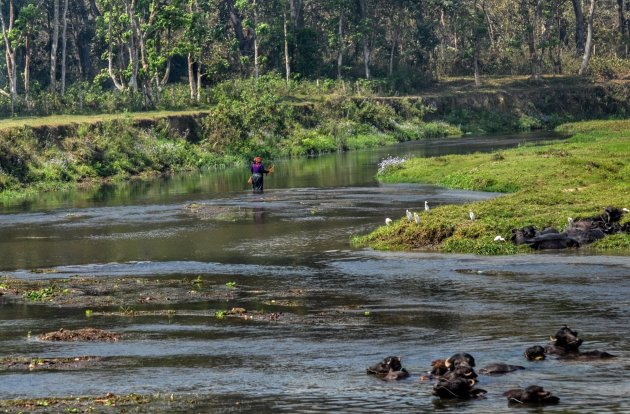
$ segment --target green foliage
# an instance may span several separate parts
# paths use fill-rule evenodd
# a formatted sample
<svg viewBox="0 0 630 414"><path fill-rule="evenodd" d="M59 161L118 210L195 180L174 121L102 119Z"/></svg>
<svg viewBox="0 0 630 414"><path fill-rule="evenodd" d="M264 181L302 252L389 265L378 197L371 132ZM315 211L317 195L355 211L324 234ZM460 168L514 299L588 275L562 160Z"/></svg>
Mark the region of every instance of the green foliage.
<svg viewBox="0 0 630 414"><path fill-rule="evenodd" d="M611 253L615 253L626 254L630 251L630 235L626 234L615 234L601 239L593 244L593 248Z"/></svg>
<svg viewBox="0 0 630 414"><path fill-rule="evenodd" d="M277 92L283 81L278 76L268 75L255 80L227 82L214 89L213 99L215 104L210 110L210 114L204 125L204 134L207 138L207 145L217 152L221 153L250 155L259 152L263 148L272 146L288 133L290 127L287 123L292 117L292 108Z"/></svg>
<svg viewBox="0 0 630 414"><path fill-rule="evenodd" d="M23 294L23 296L31 301L36 302L42 302L52 298L52 297L68 293L67 289L60 289L54 284L48 287L36 290L28 291Z"/></svg>
<svg viewBox="0 0 630 414"><path fill-rule="evenodd" d="M588 71L589 75L595 78L606 80L617 79L630 79L630 59L626 59L615 57L592 57L589 62Z"/></svg>
<svg viewBox="0 0 630 414"><path fill-rule="evenodd" d="M339 148L333 136L328 134L323 134L316 130L306 130L299 128L293 132L290 142L291 142L291 146L289 152L290 155L313 155L338 151Z"/></svg>

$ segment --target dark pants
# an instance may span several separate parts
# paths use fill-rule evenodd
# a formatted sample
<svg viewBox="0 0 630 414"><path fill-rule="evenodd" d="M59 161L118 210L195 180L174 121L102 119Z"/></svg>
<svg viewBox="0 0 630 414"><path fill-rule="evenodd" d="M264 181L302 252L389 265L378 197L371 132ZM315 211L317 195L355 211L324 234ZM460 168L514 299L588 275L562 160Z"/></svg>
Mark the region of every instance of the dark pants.
<svg viewBox="0 0 630 414"><path fill-rule="evenodd" d="M252 175L252 183L253 191L258 193L259 192L263 192L263 175L259 173L255 173L253 174Z"/></svg>

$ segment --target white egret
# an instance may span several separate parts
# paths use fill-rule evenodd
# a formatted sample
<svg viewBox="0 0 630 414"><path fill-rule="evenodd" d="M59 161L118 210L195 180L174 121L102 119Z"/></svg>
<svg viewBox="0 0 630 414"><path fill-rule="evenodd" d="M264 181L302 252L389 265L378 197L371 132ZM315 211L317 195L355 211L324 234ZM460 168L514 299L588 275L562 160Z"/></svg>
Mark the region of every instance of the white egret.
<svg viewBox="0 0 630 414"><path fill-rule="evenodd" d="M407 221L410 222L412 221L413 216L411 212L407 209L406 212Z"/></svg>
<svg viewBox="0 0 630 414"><path fill-rule="evenodd" d="M392 219L390 218L386 218L385 220L385 224L388 226L392 223Z"/></svg>
<svg viewBox="0 0 630 414"><path fill-rule="evenodd" d="M475 220L475 215L473 211L471 210L470 209L469 214L470 220L473 221Z"/></svg>
<svg viewBox="0 0 630 414"><path fill-rule="evenodd" d="M572 227L574 223L574 219L572 217L568 217L567 219L568 223L568 226L571 227Z"/></svg>
<svg viewBox="0 0 630 414"><path fill-rule="evenodd" d="M629 212L630 212L630 209L626 208L622 208L622 211L626 213Z"/></svg>
<svg viewBox="0 0 630 414"><path fill-rule="evenodd" d="M496 237L495 235L494 241L505 241L505 238L501 237L503 236L498 235Z"/></svg>
<svg viewBox="0 0 630 414"><path fill-rule="evenodd" d="M430 211L430 208L428 202L429 201L425 201L425 203L424 208L427 213L431 212Z"/></svg>
<svg viewBox="0 0 630 414"><path fill-rule="evenodd" d="M414 219L416 224L420 224L421 219L417 212L414 212L413 215Z"/></svg>

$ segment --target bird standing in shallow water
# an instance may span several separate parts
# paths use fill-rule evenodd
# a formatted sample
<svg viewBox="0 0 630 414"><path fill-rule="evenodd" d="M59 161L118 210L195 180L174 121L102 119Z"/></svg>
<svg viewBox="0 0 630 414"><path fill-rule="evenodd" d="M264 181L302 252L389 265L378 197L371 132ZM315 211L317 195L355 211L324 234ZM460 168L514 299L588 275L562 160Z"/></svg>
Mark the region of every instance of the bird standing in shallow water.
<svg viewBox="0 0 630 414"><path fill-rule="evenodd" d="M413 214L414 219L416 224L420 224L420 222L421 220L419 215L415 212Z"/></svg>
<svg viewBox="0 0 630 414"><path fill-rule="evenodd" d="M386 218L385 221L386 225L388 226L392 223L392 219L390 218Z"/></svg>
<svg viewBox="0 0 630 414"><path fill-rule="evenodd" d="M425 205L424 208L427 213L429 213L430 212L430 208L428 202L429 201L425 201Z"/></svg>
<svg viewBox="0 0 630 414"><path fill-rule="evenodd" d="M470 220L473 221L475 220L475 215L473 211L471 210L470 209L469 214Z"/></svg>

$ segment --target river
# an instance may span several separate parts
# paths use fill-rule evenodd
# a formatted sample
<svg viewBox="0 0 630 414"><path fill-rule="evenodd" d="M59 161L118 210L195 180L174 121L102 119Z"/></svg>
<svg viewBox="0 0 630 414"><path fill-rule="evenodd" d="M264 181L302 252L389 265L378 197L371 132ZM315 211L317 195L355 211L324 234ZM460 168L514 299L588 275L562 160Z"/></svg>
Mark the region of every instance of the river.
<svg viewBox="0 0 630 414"><path fill-rule="evenodd" d="M0 371L0 395L2 399L137 393L189 395L204 403L192 411L325 412L430 412L467 413L508 411L504 390L538 384L560 397L560 405L545 407L543 412L602 413L630 413L630 294L630 258L621 256L590 256L579 252L543 253L505 257L382 252L350 248L350 236L370 232L389 218L400 219L406 210L421 210L426 200L433 206L486 199L497 194L450 190L428 185L380 185L374 178L380 160L389 155L424 156L494 150L551 138L537 134L438 140L299 160L275 160L276 172L266 178L264 195L250 193L246 169L186 174L149 182L134 182L87 191L53 192L0 211L0 276L29 279L99 279L132 281L138 285L138 299L126 308L147 313L117 312L121 306L93 307L102 313L87 319L84 306L17 305L0 297L0 357L70 357L87 355L105 357L107 362L86 370ZM500 376L480 376L478 387L489 391L483 400L444 402L431 395L431 382L417 381L434 359L447 357L459 351L474 355L478 369L494 361L522 365L527 369ZM583 350L602 349L618 356L614 360L573 362L550 358L541 362L527 362L522 353L529 345L544 345L564 323L579 331ZM121 342L47 342L36 339L37 334L61 328L73 329L92 326L124 334ZM148 300L177 281L194 284L196 278L203 281L209 300L196 298L171 304ZM387 383L365 374L367 368L389 355L400 355L412 378ZM269 318L214 317L216 313L239 306Z"/></svg>

